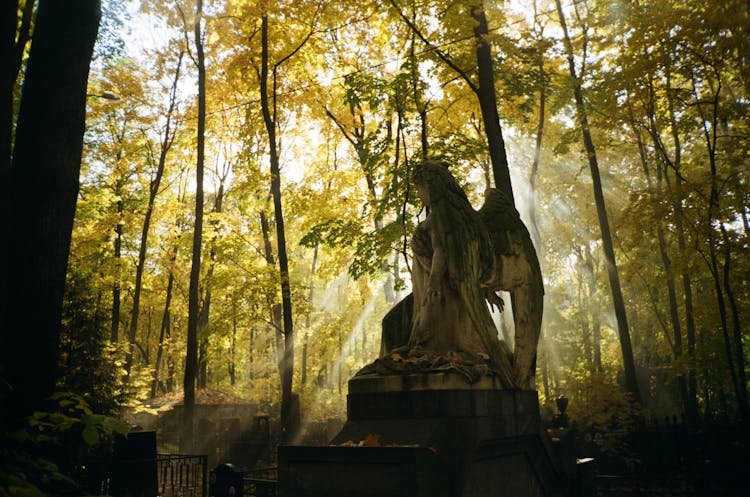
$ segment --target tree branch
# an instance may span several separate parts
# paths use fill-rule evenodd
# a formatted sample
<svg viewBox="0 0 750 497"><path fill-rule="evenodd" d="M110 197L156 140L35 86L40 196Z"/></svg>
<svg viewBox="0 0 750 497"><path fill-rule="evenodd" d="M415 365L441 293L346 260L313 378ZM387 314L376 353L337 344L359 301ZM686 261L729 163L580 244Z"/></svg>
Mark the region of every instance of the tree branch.
<svg viewBox="0 0 750 497"><path fill-rule="evenodd" d="M464 71L459 67L443 52L436 46L429 41L419 30L414 23L409 20L397 4L395 0L389 0L391 4L401 18L409 27L422 41L430 50L434 51L439 58L459 75L467 84L474 93L479 94L479 87L469 78L465 71Z"/></svg>

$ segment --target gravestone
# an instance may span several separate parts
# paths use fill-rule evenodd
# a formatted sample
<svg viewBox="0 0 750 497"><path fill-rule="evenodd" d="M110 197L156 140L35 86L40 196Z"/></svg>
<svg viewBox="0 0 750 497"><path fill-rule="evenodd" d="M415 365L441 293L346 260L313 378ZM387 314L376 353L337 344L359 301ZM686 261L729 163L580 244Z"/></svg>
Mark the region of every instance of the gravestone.
<svg viewBox="0 0 750 497"><path fill-rule="evenodd" d="M541 276L531 240L513 205L497 189L489 192L484 206L476 212L445 164L427 160L414 169L414 184L429 214L418 226L412 240L412 294L384 318L381 356L348 382L347 423L327 446L283 446L279 448L279 497L506 497L545 497L563 495L563 474L540 420L537 392L533 389L536 349L541 323ZM496 291L512 291L515 328L515 351L500 340L487 304L503 307Z"/></svg>

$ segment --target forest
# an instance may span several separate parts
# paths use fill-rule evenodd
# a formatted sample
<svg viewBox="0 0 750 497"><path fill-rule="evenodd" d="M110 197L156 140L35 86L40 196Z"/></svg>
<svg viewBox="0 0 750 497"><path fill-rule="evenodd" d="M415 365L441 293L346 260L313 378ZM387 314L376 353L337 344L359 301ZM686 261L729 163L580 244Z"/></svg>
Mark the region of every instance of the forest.
<svg viewBox="0 0 750 497"><path fill-rule="evenodd" d="M89 434L123 429L108 417L148 399L183 390L187 413L198 389L214 389L254 401L286 429L298 409L303 423L345 417L348 378L380 355L381 318L410 288L410 237L424 213L410 180L413 167L427 157L446 161L476 207L492 185L511 193L539 256L546 296L535 380L544 416L553 416L557 396L570 398L569 417L581 428L613 419L678 417L694 429L713 423L750 423L747 370L750 342L750 213L750 4L737 0L524 0L439 2L426 0L280 0L71 1L17 0L4 6L0 220L2 231L0 382L4 422L14 427L52 395L62 407L80 404ZM503 313L494 313L502 336L513 336L508 295Z"/></svg>

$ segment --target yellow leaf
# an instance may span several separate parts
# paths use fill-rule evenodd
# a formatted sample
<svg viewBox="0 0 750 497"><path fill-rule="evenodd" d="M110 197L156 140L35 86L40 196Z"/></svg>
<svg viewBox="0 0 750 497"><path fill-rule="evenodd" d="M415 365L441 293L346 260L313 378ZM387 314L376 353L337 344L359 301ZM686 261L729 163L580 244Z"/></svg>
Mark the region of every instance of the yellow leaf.
<svg viewBox="0 0 750 497"><path fill-rule="evenodd" d="M362 446L367 447L377 447L381 446L380 442L381 434L370 434L362 441Z"/></svg>

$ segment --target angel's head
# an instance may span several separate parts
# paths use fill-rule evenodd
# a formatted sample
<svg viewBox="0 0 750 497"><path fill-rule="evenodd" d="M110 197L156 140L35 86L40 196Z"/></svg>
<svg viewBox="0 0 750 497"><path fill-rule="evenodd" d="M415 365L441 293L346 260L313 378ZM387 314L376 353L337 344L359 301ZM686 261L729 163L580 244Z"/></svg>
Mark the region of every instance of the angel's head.
<svg viewBox="0 0 750 497"><path fill-rule="evenodd" d="M465 194L449 170L449 166L445 161L429 160L425 160L416 167L413 172L412 178L418 194L425 207L433 208L436 203L440 203L444 199L449 199L454 208L465 204L470 207Z"/></svg>

